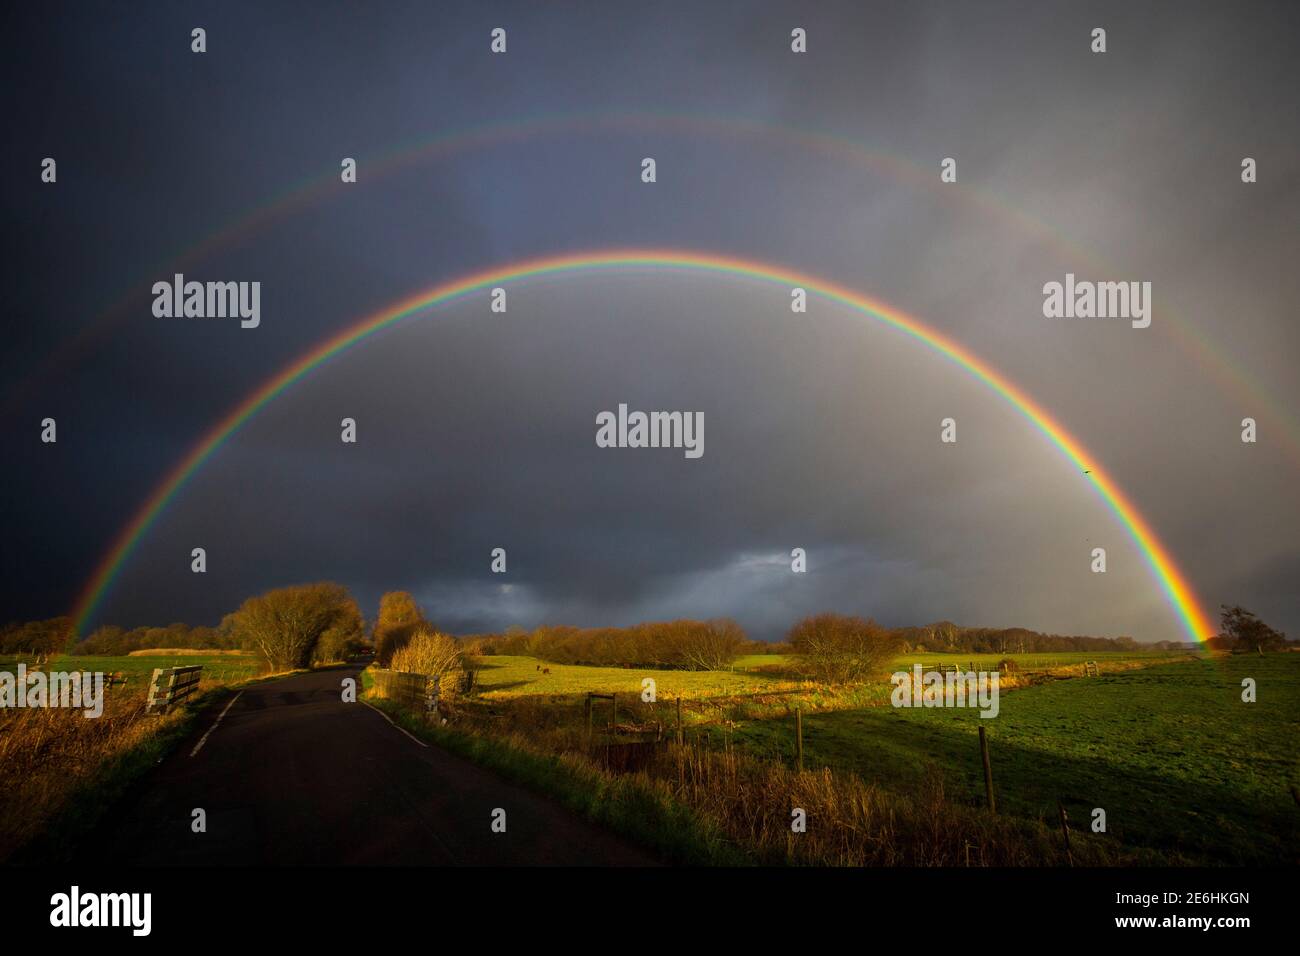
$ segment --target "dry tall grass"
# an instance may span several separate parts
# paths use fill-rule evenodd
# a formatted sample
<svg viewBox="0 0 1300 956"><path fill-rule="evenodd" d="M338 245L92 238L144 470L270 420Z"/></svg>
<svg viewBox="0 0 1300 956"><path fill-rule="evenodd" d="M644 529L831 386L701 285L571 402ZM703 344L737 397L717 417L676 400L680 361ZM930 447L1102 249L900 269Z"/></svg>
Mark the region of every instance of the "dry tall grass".
<svg viewBox="0 0 1300 956"><path fill-rule="evenodd" d="M135 650L128 652L127 657L173 656L248 656L251 652L241 649L213 649L191 648L173 648L159 647Z"/></svg>
<svg viewBox="0 0 1300 956"><path fill-rule="evenodd" d="M143 696L107 693L102 716L87 720L81 710L60 708L8 709L0 712L0 767L4 767L4 779L0 791L0 861L42 831L75 791L85 785L115 759L120 758L162 730L183 719L179 713L156 717L145 717Z"/></svg>
<svg viewBox="0 0 1300 956"><path fill-rule="evenodd" d="M507 747L557 759L589 786L617 799L638 788L658 801L671 800L689 807L707 825L756 862L767 864L846 866L1065 866L1062 836L1053 822L1001 816L951 800L945 793L942 777L933 771L918 790L908 794L885 790L848 773L834 773L829 769L801 771L732 747L725 724L712 727L714 744L721 738L721 748L691 743L660 742L650 763L632 774L615 774L606 769L599 735L589 749L584 725L574 723L572 710L556 703L524 698L506 705L495 701L490 712L478 707L461 708L452 715L457 730ZM1136 853L1076 831L1071 840L1076 865L1112 865L1136 862ZM625 741L648 710L630 701L620 711L619 728ZM806 813L806 832L794 832L792 813L797 807ZM599 711L594 722L597 736L608 726L608 711Z"/></svg>
<svg viewBox="0 0 1300 956"><path fill-rule="evenodd" d="M805 772L738 753L670 745L666 757L645 775L718 825L763 863L845 866L1013 866L1057 864L1062 856L1045 829L954 804L945 798L942 778L933 774L916 794L905 797L881 789L849 774L835 774L829 769ZM807 830L796 833L792 826L796 808L804 812Z"/></svg>
<svg viewBox="0 0 1300 956"><path fill-rule="evenodd" d="M88 786L112 783L114 765L138 748L162 738L186 719L186 711L178 710L166 715L145 715L148 679L123 687L105 687L103 712L98 718L86 718L81 709L52 707L0 709L0 836L0 862L8 858L15 850L42 833L77 793ZM205 673L198 689L199 694L229 682L223 676Z"/></svg>
<svg viewBox="0 0 1300 956"><path fill-rule="evenodd" d="M462 649L453 637L427 628L418 627L408 640L393 652L390 665L393 670L419 674L429 677L438 677L450 673L459 673L462 669Z"/></svg>

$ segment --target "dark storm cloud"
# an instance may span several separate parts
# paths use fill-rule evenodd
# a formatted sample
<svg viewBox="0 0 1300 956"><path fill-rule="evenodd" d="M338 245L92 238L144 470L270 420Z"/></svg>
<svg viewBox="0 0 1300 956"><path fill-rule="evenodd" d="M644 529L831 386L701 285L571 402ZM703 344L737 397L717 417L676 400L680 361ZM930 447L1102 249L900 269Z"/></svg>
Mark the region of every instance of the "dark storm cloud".
<svg viewBox="0 0 1300 956"><path fill-rule="evenodd" d="M1209 604L1240 601L1294 632L1297 513L1293 503L1296 382L1296 120L1286 98L1296 79L1281 7L981 5L733 5L636 8L608 5L451 11L390 4L381 16L328 8L203 10L211 53L188 54L189 14L161 7L97 22L90 13L18 22L19 54L5 68L19 96L3 200L16 234L5 381L17 378L126 289L139 287L129 318L80 362L62 364L6 412L3 439L16 460L5 501L4 618L62 612L117 529L191 443L263 379L356 318L438 281L531 254L623 246L679 246L788 263L875 295L931 323L1003 370L1085 441L1158 529ZM346 582L371 611L384 589L410 588L445 626L467 631L560 620L585 624L729 613L765 637L812 609L841 608L904 624L936 619L1176 639L1177 623L1124 531L1073 469L998 398L912 342L816 300L808 318L790 315L786 290L713 277L573 277L512 286L507 317L474 300L378 338L328 365L267 409L193 480L134 555L101 618L129 623L216 619L250 592L323 576ZM193 277L262 281L263 326L154 320L148 311L155 264L347 157L361 158L360 181L188 268ZM1154 325L1043 319L1041 285L1067 273L1154 283ZM595 448L594 415L617 406L705 411L706 455ZM459 128L559 114L588 116L378 175L367 159ZM730 125L668 122L675 113L833 132L860 151ZM31 170L44 154L60 158L60 185L39 191ZM34 422L49 413L61 421L57 449L33 444ZM485 31L499 22L510 29L510 53L488 57ZM1111 551L1107 576L1086 573L1087 552L1100 541ZM1267 422L1257 447L1236 441L1243 415ZM793 24L809 28L811 53L796 59L786 41ZM1262 181L1247 188L1236 177L1242 155L1260 159ZM938 420L958 416L959 445L939 446ZM188 573L193 542L209 547L209 574ZM1087 31L1107 26L1111 52L1088 54ZM356 448L337 441L344 414L362 423ZM506 581L486 570L494 546L510 552ZM938 159L958 158L959 183L939 185ZM810 574L789 574L789 550L808 548ZM657 158L659 183L638 183L639 160Z"/></svg>

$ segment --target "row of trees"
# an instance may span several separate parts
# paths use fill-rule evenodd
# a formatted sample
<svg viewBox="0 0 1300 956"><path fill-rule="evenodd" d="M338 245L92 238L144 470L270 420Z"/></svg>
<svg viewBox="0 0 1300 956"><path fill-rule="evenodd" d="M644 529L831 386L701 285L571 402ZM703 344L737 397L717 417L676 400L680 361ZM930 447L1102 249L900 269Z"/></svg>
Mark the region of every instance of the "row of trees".
<svg viewBox="0 0 1300 956"><path fill-rule="evenodd" d="M234 650L240 647L233 631L228 627L191 626L183 623L174 623L164 627L141 627L129 630L113 625L106 625L95 630L84 640L76 643L71 649L71 653L81 655L114 656L126 655L138 650L157 648L181 648L207 650Z"/></svg>
<svg viewBox="0 0 1300 956"><path fill-rule="evenodd" d="M743 653L782 652L798 656L809 673L834 684L853 681L874 671L900 652L1020 653L1079 650L1129 650L1144 647L1130 638L1063 637L1021 629L961 628L947 621L921 627L885 628L870 620L833 614L812 615L795 624L781 646L750 641L732 618L648 622L625 628L543 627L456 639L437 631L410 592L384 593L369 640L381 666L418 671L430 661L455 661L465 670L473 670L472 657L479 654L521 655L567 664L706 670L725 668ZM215 628L181 624L131 629L103 626L81 642L75 642L72 623L66 616L0 627L0 654L40 656L62 652L114 656L148 648L243 649L258 652L274 668L291 669L322 661L341 660L367 647L366 625L358 605L342 585L326 582L275 589L247 600ZM1222 633L1209 641L1216 649L1256 652L1288 648L1287 638L1241 606L1222 607ZM419 646L397 657L419 637Z"/></svg>
<svg viewBox="0 0 1300 956"><path fill-rule="evenodd" d="M246 650L258 653L275 669L291 669L325 661L341 660L367 647L366 623L357 603L343 586L330 581L275 589L248 599L215 628L176 623L163 627L146 626L129 630L113 625L101 626L80 642L75 640L72 621L65 617L9 625L0 629L0 655L48 655L66 652L76 655L123 656L138 650L168 648L207 650ZM413 597L404 591L384 595L371 639L382 648L385 665L394 651L408 641L417 628L430 628Z"/></svg>
<svg viewBox="0 0 1300 956"><path fill-rule="evenodd" d="M120 656L144 649L169 648L204 650L246 650L258 653L275 669L291 669L317 662L341 660L363 647L365 638L365 623L359 607L343 587L332 582L278 588L247 600L235 612L228 614L217 628L176 623L163 627L141 627L130 630L111 625L100 627L83 640L67 648L73 655Z"/></svg>
<svg viewBox="0 0 1300 956"><path fill-rule="evenodd" d="M801 669L812 678L837 685L864 679L882 671L905 646L900 634L869 619L826 613L805 618L792 627L784 644L775 645L749 641L740 625L730 619L649 622L626 628L541 627L529 632L519 629L498 635L478 635L466 640L467 647L478 653L528 656L560 664L639 667L665 669L716 670L730 665L741 653L771 653L776 650L798 657Z"/></svg>
<svg viewBox="0 0 1300 956"><path fill-rule="evenodd" d="M10 624L0 629L0 655L45 656L61 652L70 646L74 639L73 623L69 617L58 617L44 620Z"/></svg>
<svg viewBox="0 0 1300 956"><path fill-rule="evenodd" d="M1129 650L1140 649L1143 645L1130 637L1109 638L1047 634L1022 628L961 627L947 620L928 625L903 627L893 629L903 643L902 652L912 652L996 654L1048 652Z"/></svg>
<svg viewBox="0 0 1300 956"><path fill-rule="evenodd" d="M713 670L728 666L746 649L749 642L741 626L727 617L702 621L684 620L648 622L625 628L580 628L568 626L539 627L531 632L515 630L502 634L475 637L471 645L481 653L531 656L553 663L587 665L642 667L664 669Z"/></svg>

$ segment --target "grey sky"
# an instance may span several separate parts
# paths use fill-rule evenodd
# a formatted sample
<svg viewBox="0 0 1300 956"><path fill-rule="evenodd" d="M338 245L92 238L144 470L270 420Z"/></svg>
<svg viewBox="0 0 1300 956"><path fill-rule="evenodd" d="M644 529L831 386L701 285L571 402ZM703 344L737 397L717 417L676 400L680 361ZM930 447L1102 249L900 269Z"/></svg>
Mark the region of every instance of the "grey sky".
<svg viewBox="0 0 1300 956"><path fill-rule="evenodd" d="M1292 634L1300 627L1297 399L1297 132L1294 9L1268 4L818 4L478 6L461 13L388 3L368 15L315 5L273 15L248 4L202 12L210 53L187 52L198 13L162 6L15 23L21 55L4 67L19 96L3 197L15 235L4 381L16 380L123 292L139 288L128 318L103 342L6 406L4 442L17 463L6 498L5 619L65 612L116 532L188 446L264 379L332 333L420 288L521 257L587 249L670 247L751 258L817 274L892 304L944 332L1006 374L1089 446L1158 532L1209 607L1241 602ZM412 589L436 620L459 630L731 613L758 636L774 637L805 612L837 608L899 624L939 620L1157 639L1183 636L1140 555L1083 476L1002 399L951 363L885 327L820 299L796 317L781 286L665 271L624 275L579 273L512 285L507 316L490 315L485 297L457 304L363 344L310 376L251 422L186 488L135 552L97 619L128 624L215 620L253 591L327 576L351 586L370 614L385 589ZM343 155L360 158L359 184L295 211L186 269L191 278L261 280L263 325L153 319L147 290L171 257L245 212L334 167ZM707 453L596 449L594 415L617 406L704 411ZM1154 323L1044 319L1041 286L1065 276L1153 283ZM583 116L371 175L368 158L457 129L557 116ZM57 451L32 441L45 414L61 422ZM43 155L59 157L60 183L44 188L33 173ZM343 447L336 426L345 414L359 420L360 443ZM491 57L487 31L507 27L510 52ZM488 574L489 551L508 548L509 575ZM809 54L789 53L791 27L808 28ZM940 445L938 421L958 418L959 443ZM209 574L190 574L188 552L208 547ZM808 549L809 574L789 574L788 552ZM1089 573L1089 551L1108 547L1108 574ZM1091 27L1108 28L1108 53L1089 53ZM1258 159L1259 183L1240 183L1241 157ZM657 158L658 183L639 183L641 157ZM1238 440L1246 415L1260 420L1258 444ZM958 183L939 183L939 161L956 157Z"/></svg>

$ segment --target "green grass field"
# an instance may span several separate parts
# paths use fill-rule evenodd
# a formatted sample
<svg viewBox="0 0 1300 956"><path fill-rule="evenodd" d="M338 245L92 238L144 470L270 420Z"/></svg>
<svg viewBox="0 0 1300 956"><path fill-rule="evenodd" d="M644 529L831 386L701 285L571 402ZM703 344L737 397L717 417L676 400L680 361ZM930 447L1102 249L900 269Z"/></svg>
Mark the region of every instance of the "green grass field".
<svg viewBox="0 0 1300 956"><path fill-rule="evenodd" d="M590 691L627 693L629 702L640 694L643 677L654 677L666 724L670 722L667 702L679 694L689 700L688 724L719 724L733 744L773 760L793 761L794 727L789 707L803 707L805 765L850 772L899 794L911 792L938 773L951 800L976 806L984 801L984 790L977 732L982 721L989 737L995 789L1000 812L1055 822L1059 798L1076 828L1090 826L1094 808L1104 809L1109 836L1127 845L1145 847L1182 861L1225 863L1300 863L1300 812L1289 788L1300 785L1300 654L1192 659L1177 652L1009 655L1034 682L1001 694L999 717L982 720L973 709L896 709L887 705L888 684L858 697L873 706L847 706L785 672L788 662L774 655L741 658L732 671L704 673L553 665L522 657L488 657L480 679L485 698L499 701L548 695L555 701ZM923 654L902 656L895 664L969 662L972 656ZM1100 677L1053 677L1095 658L1104 669ZM1241 702L1241 682L1247 676L1258 681L1258 702ZM765 712L736 706L749 699L782 701ZM974 656L977 669L992 669L998 657Z"/></svg>
<svg viewBox="0 0 1300 956"><path fill-rule="evenodd" d="M794 706L803 710L805 767L850 773L899 795L913 794L941 778L948 800L975 807L985 800L977 730L982 722L988 734L999 813L1055 823L1058 799L1067 808L1074 828L1088 828L1094 808L1105 809L1108 839L1158 853L1171 862L1295 864L1300 861L1300 813L1290 788L1300 787L1300 653L1191 659L1185 653L1011 654L1029 684L1002 693L999 717L982 721L975 710L936 708L897 709L888 705L889 685L883 682L850 695L837 695L794 674L791 660L775 655L744 656L727 671L699 672L547 664L528 657L486 656L479 677L482 707L527 703L568 720L581 719L576 703L588 691L626 695L626 719L656 719L671 727L673 699L683 696L688 732L707 732L710 747L729 745L788 766L794 758ZM203 663L209 678L231 683L259 676L260 660L252 656L190 654L128 657L61 657L49 662L48 669L126 672L129 694L145 694L153 668ZM911 654L896 659L895 667L956 662L991 670L1002 655ZM645 677L655 679L658 704L637 704ZM1257 703L1241 702L1241 681L1248 676L1258 683ZM1086 659L1101 663L1101 677L1076 677ZM18 659L1 658L0 669L12 670Z"/></svg>
<svg viewBox="0 0 1300 956"><path fill-rule="evenodd" d="M781 655L744 655L737 659L730 670L702 672L552 664L529 657L500 655L484 657L480 680L481 691L493 697L507 698L528 695L559 695L592 692L623 692L640 694L643 677L654 678L659 696L677 696L699 699L736 697L805 687L806 683L792 672L793 661ZM950 663L975 664L976 669L994 670L1002 657L1011 657L1026 673L1084 664L1086 660L1098 660L1103 666L1136 662L1153 663L1163 659L1187 658L1187 653L1154 651L1102 653L1070 652L1034 654L985 655L969 654L906 654L895 659L894 666L903 670L914 663L931 664ZM549 668L550 674L543 674L540 668Z"/></svg>
<svg viewBox="0 0 1300 956"><path fill-rule="evenodd" d="M780 667L783 659L776 655L755 656L739 659L732 671L672 671L609 667L594 667L551 664L529 657L500 655L484 657L478 681L483 694L491 698L508 698L529 695L569 695L589 692L641 694L643 677L652 677L656 682L659 697L680 695L692 698L726 697L766 692L796 684L780 674L764 673L755 669L765 665ZM539 668L549 668L550 674L544 674Z"/></svg>
<svg viewBox="0 0 1300 956"><path fill-rule="evenodd" d="M145 695L154 669L200 664L204 666L204 679L225 682L237 682L257 676L262 668L261 658L252 655L186 654L182 655L134 656L83 656L62 654L50 659L43 669L50 671L122 672L127 678L127 692ZM20 661L31 668L33 658L0 657L0 670L12 671Z"/></svg>
<svg viewBox="0 0 1300 956"><path fill-rule="evenodd" d="M1163 659L1181 659L1189 656L1186 651L1141 650L1137 651L1092 652L1059 652L988 654L948 653L912 653L898 656L894 663L902 665L948 663L958 663L964 666L973 661L976 670L994 670L1004 657L1013 659L1021 669L1029 672L1083 664L1086 660L1096 660L1100 663L1142 662L1147 663Z"/></svg>
<svg viewBox="0 0 1300 956"><path fill-rule="evenodd" d="M1084 679L1056 680L1005 693L998 718L982 720L974 710L871 708L809 714L804 721L805 764L851 770L864 779L896 790L914 787L931 768L941 773L947 790L954 798L976 805L985 799L977 732L982 721L989 739L995 791L1000 811L1053 820L1059 798L1077 827L1089 824L1094 807L1106 810L1108 832L1122 842L1219 862L1296 862L1300 847L1300 814L1289 788L1300 784L1300 760L1294 743L1300 733L1300 655L1280 654L1262 658L1244 656L1167 664ZM794 733L789 721L751 721L738 728L738 737L749 747L781 759L791 760ZM1244 676L1258 681L1260 699L1251 705L1240 701Z"/></svg>

